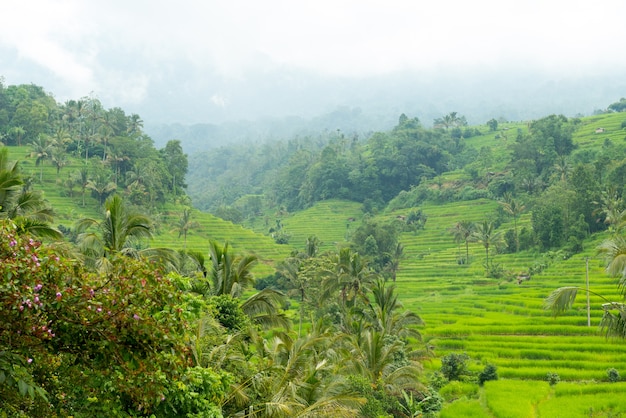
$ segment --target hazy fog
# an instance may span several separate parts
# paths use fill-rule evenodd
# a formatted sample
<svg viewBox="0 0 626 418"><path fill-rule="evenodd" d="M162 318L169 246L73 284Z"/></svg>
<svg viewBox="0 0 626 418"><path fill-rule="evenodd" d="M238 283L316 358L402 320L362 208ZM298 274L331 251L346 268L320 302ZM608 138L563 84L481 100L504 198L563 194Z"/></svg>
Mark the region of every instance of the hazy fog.
<svg viewBox="0 0 626 418"><path fill-rule="evenodd" d="M6 84L35 83L54 93L59 101L94 94L108 107L118 106L141 115L148 127L174 123L190 124L291 117L308 119L346 108L359 113L365 129L380 129L394 122L402 111L427 123L452 110L465 115L470 123L481 123L494 116L512 120L527 119L553 113L588 114L626 95L626 56L620 43L626 35L626 3L622 1L439 1L215 1L109 1L105 2L9 0L3 3L3 23L0 27L0 73Z"/></svg>

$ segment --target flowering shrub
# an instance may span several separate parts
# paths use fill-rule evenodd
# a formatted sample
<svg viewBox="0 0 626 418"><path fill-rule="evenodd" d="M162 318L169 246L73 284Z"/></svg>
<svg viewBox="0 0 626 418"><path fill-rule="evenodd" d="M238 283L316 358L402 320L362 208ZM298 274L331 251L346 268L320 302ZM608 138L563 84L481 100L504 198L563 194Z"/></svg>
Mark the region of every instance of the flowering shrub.
<svg viewBox="0 0 626 418"><path fill-rule="evenodd" d="M29 237L18 235L14 224L2 221L0 225L0 401L0 412L22 411L39 416L53 412L62 416L126 415L141 416L163 408L170 401L179 405L188 386L175 383L189 378L192 357L188 345L191 333L190 313L179 289L155 265L121 256L111 260L112 272L102 275L87 272L71 255L57 248L45 246ZM220 382L208 402L219 402L224 376L209 371L212 381Z"/></svg>

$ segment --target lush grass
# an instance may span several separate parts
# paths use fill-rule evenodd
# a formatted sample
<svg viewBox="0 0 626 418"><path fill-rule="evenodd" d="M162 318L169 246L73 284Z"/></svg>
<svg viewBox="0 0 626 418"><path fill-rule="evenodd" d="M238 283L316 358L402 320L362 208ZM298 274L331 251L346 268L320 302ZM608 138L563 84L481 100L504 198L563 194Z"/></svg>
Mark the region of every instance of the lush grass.
<svg viewBox="0 0 626 418"><path fill-rule="evenodd" d="M536 405L543 399L547 397L550 390L548 383L544 382L501 380L496 381L490 381L485 383L485 390L486 404L493 415L498 418L527 418L536 416Z"/></svg>
<svg viewBox="0 0 626 418"><path fill-rule="evenodd" d="M461 399L452 403L446 404L440 413L440 418L488 418L492 417L489 411L481 405L480 401L475 399Z"/></svg>

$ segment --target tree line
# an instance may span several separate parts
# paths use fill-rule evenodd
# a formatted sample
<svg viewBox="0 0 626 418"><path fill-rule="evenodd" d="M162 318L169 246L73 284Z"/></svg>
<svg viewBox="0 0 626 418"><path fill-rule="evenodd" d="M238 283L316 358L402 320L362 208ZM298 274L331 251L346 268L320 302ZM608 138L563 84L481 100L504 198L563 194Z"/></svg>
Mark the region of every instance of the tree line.
<svg viewBox="0 0 626 418"><path fill-rule="evenodd" d="M52 164L56 169L56 180L64 185L67 195L72 196L79 190L84 207L86 192L101 203L115 191L121 192L133 204L153 207L183 195L186 187L185 178L188 168L187 157L179 140L170 140L163 149L157 150L151 138L143 132L143 121L138 114L127 115L121 108L106 109L96 97L89 96L59 104L39 86L29 85L5 86L0 80L0 143L11 146L29 146L29 156L40 169L38 181L43 182L43 164ZM65 172L71 158L84 160L82 167Z"/></svg>

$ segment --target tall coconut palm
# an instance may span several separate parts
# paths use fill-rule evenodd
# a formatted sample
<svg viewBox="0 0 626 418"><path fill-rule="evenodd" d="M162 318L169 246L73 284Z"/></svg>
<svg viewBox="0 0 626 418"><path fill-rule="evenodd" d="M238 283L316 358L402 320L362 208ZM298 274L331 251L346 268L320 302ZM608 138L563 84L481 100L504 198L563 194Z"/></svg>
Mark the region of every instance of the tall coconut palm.
<svg viewBox="0 0 626 418"><path fill-rule="evenodd" d="M457 244L465 243L466 250L466 254L465 263L469 265L469 243L471 240L476 228L475 222L464 220L456 223L455 227L451 229L454 239Z"/></svg>
<svg viewBox="0 0 626 418"><path fill-rule="evenodd" d="M78 170L76 170L72 173L72 177L81 189L82 206L85 207L85 194L90 180L89 175L89 171L87 165L85 165Z"/></svg>
<svg viewBox="0 0 626 418"><path fill-rule="evenodd" d="M184 239L184 248L186 251L187 245L187 236L190 229L194 228L200 225L192 219L192 211L188 208L184 208L180 218L177 224L176 230L178 233L178 237L179 239L182 235Z"/></svg>
<svg viewBox="0 0 626 418"><path fill-rule="evenodd" d="M39 135L36 139L32 141L31 145L31 149L30 156L36 158L35 163L36 166L40 167L40 183L42 180L43 162L51 157L53 149L53 145L43 136Z"/></svg>
<svg viewBox="0 0 626 418"><path fill-rule="evenodd" d="M51 149L51 153L50 158L53 164L56 168L57 179L61 169L67 165L68 163L67 155L64 149L60 146L56 145Z"/></svg>
<svg viewBox="0 0 626 418"><path fill-rule="evenodd" d="M517 226L517 220L526 208L522 203L513 198L514 197L508 192L503 195L504 201L500 202L505 212L513 217L514 222L514 226L515 242L516 246L515 251L519 251L519 240Z"/></svg>
<svg viewBox="0 0 626 418"><path fill-rule="evenodd" d="M421 340L421 335L417 328L424 324L421 318L416 314L408 310L402 310L403 306L398 299L395 285L389 285L383 280L378 279L372 289L372 303L369 307L369 316L372 323L376 329L385 334L405 338L409 337Z"/></svg>
<svg viewBox="0 0 626 418"><path fill-rule="evenodd" d="M486 260L485 262L488 267L489 263L489 256L490 248L500 243L502 239L502 235L500 231L496 231L492 222L484 221L476 225L476 229L471 237L476 241L482 243L485 249L486 255Z"/></svg>
<svg viewBox="0 0 626 418"><path fill-rule="evenodd" d="M395 248L393 252L389 256L389 260L385 266L385 270L389 273L393 282L397 281L396 280L397 274L400 268L400 263L404 255L404 246L400 243L398 243Z"/></svg>
<svg viewBox="0 0 626 418"><path fill-rule="evenodd" d="M21 126L17 126L10 128L8 132L11 137L13 137L17 146L21 146L22 144L21 145L22 140L26 134L26 133L25 129Z"/></svg>
<svg viewBox="0 0 626 418"><path fill-rule="evenodd" d="M310 277L299 270L300 269L302 262L299 258L292 257L285 260L279 264L277 269L280 274L286 279L289 290L288 295L294 296L295 293L300 298L299 311L299 335L301 335L302 325L304 315L305 303L310 284Z"/></svg>
<svg viewBox="0 0 626 418"><path fill-rule="evenodd" d="M86 218L79 220L76 226L80 248L99 270L108 271L110 267L109 257L119 254L136 258L143 257L163 262L172 262L176 257L172 250L160 249L139 249L141 239L148 239L152 237L152 223L149 217L130 210L124 203L121 197L115 195L108 198L104 204L103 219Z"/></svg>

